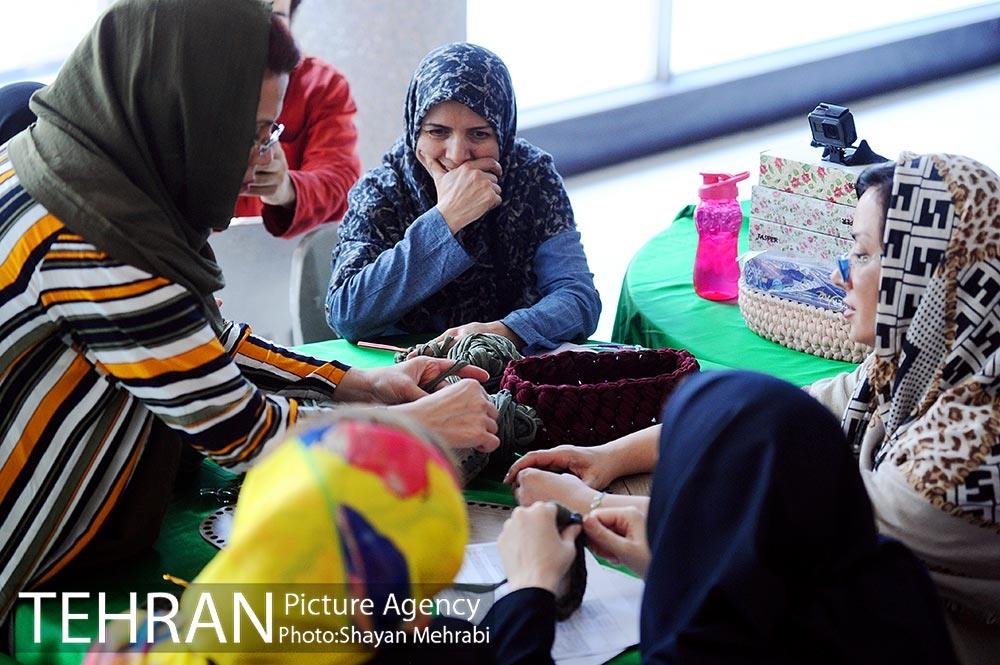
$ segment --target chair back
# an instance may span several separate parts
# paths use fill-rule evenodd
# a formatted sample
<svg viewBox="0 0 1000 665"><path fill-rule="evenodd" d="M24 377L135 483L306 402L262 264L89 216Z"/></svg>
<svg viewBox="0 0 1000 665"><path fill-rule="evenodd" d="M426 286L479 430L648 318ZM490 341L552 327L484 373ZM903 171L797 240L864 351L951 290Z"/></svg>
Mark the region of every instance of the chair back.
<svg viewBox="0 0 1000 665"><path fill-rule="evenodd" d="M326 296L332 274L332 251L337 242L339 223L326 223L304 234L292 256L289 295L292 323L292 344L296 345L333 339L340 337L327 323L325 313Z"/></svg>
<svg viewBox="0 0 1000 665"><path fill-rule="evenodd" d="M289 272L296 243L274 237L266 230L260 217L235 218L224 232L211 234L209 242L223 271L226 286L216 294L223 302L221 309L224 318L251 324L254 334L282 345L290 345L292 324L287 301L289 290Z"/></svg>

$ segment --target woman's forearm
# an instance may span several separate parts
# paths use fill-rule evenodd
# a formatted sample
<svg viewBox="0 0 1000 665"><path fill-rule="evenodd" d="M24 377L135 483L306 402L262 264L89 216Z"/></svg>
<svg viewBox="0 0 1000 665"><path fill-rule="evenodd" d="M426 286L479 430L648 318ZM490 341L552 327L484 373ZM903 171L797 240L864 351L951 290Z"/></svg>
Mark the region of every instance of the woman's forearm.
<svg viewBox="0 0 1000 665"><path fill-rule="evenodd" d="M608 461L615 473L615 477L619 477L642 473L650 473L654 470L658 457L659 439L661 426L656 424L612 441L604 445Z"/></svg>
<svg viewBox="0 0 1000 665"><path fill-rule="evenodd" d="M589 336L596 328L601 309L600 297L594 286L578 232L574 230L561 233L547 240L538 247L533 261L537 282L536 287L543 297L531 306L511 312L501 322L524 340L529 352L557 347L560 343Z"/></svg>
<svg viewBox="0 0 1000 665"><path fill-rule="evenodd" d="M618 494L605 494L601 499L597 507L606 508L617 508L634 507L644 514L648 514L649 501L649 497L645 496Z"/></svg>
<svg viewBox="0 0 1000 665"><path fill-rule="evenodd" d="M394 323L413 307L435 293L469 267L473 262L450 233L436 209L431 209L412 224L401 241L382 251L374 261L344 279L341 266L335 266L332 283L336 285L327 295L328 322L344 338L354 342L365 336L379 334Z"/></svg>

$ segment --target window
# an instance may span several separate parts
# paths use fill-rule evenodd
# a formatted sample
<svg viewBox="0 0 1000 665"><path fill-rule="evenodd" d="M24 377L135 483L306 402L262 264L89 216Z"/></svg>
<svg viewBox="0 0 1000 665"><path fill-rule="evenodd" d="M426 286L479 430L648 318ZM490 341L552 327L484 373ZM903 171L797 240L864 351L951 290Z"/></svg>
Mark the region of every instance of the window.
<svg viewBox="0 0 1000 665"><path fill-rule="evenodd" d="M553 154L565 176L807 113L819 102L843 103L1000 62L1000 2L980 0L845 0L825 5L792 0L769 0L765 3L707 2L703 0L552 0L510 0L501 4L467 0L468 39L494 50L509 66L518 98L520 135Z"/></svg>
<svg viewBox="0 0 1000 665"><path fill-rule="evenodd" d="M90 30L99 14L110 4L110 0L20 0L5 7L4 55L0 70L0 84L17 81L32 80L48 83L54 78L61 64L81 39Z"/></svg>
<svg viewBox="0 0 1000 665"><path fill-rule="evenodd" d="M614 3L603 0L506 0L501 3L490 0L469 0L467 8L467 40L496 52L507 64L514 82L519 108L530 108L652 81L656 74L657 20L659 9L657 0L625 0Z"/></svg>
<svg viewBox="0 0 1000 665"><path fill-rule="evenodd" d="M869 0L842 0L832 5L820 5L794 0L770 0L766 3L707 2L703 0L621 0L615 4L602 0L509 0L499 5L491 0L467 0L467 39L495 51L507 63L514 81L520 109L530 109L671 78L753 58L991 3L984 0L903 0L880 2Z"/></svg>
<svg viewBox="0 0 1000 665"><path fill-rule="evenodd" d="M907 0L901 1L841 0L831 4L811 3L800 0L770 0L766 3L716 3L691 0L675 0L672 4L670 28L670 73L674 76L749 58L835 39L987 3L982 0Z"/></svg>

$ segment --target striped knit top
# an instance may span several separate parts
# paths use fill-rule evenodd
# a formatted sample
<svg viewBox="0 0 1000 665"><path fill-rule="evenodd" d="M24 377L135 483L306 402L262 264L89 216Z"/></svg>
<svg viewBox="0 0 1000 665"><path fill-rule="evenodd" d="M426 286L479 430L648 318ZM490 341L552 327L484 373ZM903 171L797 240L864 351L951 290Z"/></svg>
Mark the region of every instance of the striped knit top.
<svg viewBox="0 0 1000 665"><path fill-rule="evenodd" d="M70 231L22 188L4 149L0 151L0 622L5 619L20 591L46 580L67 564L92 539L121 494L143 450L154 416L179 432L184 440L228 469L241 471L269 444L280 442L299 416L302 399L328 401L348 367L299 355L252 336L249 326L229 323L220 337L214 333L193 295L181 286L118 261Z"/></svg>

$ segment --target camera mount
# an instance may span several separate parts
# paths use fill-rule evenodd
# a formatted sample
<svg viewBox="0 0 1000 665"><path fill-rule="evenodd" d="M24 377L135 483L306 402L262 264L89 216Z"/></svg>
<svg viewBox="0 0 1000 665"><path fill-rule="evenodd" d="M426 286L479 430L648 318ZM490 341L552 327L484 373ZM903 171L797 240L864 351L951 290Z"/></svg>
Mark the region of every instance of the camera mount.
<svg viewBox="0 0 1000 665"><path fill-rule="evenodd" d="M822 159L832 163L853 166L875 164L887 161L887 159L873 151L866 140L862 140L857 147L838 148L824 145L815 141L811 141L811 147L824 147Z"/></svg>

